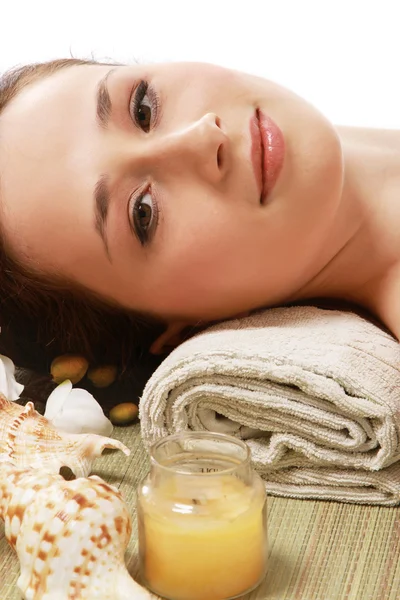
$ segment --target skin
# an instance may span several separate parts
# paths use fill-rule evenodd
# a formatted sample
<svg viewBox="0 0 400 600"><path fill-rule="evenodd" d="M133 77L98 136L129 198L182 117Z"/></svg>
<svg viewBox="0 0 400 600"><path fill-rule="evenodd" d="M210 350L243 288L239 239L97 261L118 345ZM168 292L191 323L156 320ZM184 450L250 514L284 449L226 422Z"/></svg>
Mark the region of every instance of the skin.
<svg viewBox="0 0 400 600"><path fill-rule="evenodd" d="M261 307L317 296L340 298L361 304L376 314L398 338L400 334L400 313L397 307L400 283L400 202L400 136L398 132L333 127L315 108L293 93L267 80L207 64L176 63L116 67L107 79L113 109L107 130L96 122L96 88L111 66L74 66L25 87L0 115L0 168L2 224L10 247L21 262L41 273L60 276L91 290L115 304L158 318L168 326L156 350L176 336L185 324L223 319ZM258 107L280 126L285 139L285 158L281 174L266 203L262 203L251 161L250 119ZM130 98L142 79L149 82L159 97L159 108L152 107L152 120L148 131L142 130L129 110ZM106 228L107 251L95 226L93 190L100 176L106 176L111 195ZM134 231L132 209L136 197L142 195L147 217L152 214L149 241L143 246ZM149 93L142 101L151 106L153 97Z"/></svg>

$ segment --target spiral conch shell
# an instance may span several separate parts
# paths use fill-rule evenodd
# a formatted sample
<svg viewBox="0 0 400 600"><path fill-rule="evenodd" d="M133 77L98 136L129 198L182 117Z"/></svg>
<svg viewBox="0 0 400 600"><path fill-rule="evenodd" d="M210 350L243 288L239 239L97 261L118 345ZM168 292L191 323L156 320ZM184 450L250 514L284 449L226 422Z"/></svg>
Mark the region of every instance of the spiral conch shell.
<svg viewBox="0 0 400 600"><path fill-rule="evenodd" d="M124 563L124 555L131 533L131 519L126 505L119 491L96 476L80 477L90 472L92 462L106 447L119 449L129 455L129 450L119 441L93 434L68 434L59 432L43 417L36 412L32 403L22 407L8 401L0 395L0 518L4 520L6 537L19 556L21 571L17 584L26 600L148 600L154 597L131 578ZM61 466L68 466L79 478L68 482L58 473Z"/></svg>
<svg viewBox="0 0 400 600"><path fill-rule="evenodd" d="M93 434L71 434L58 431L48 421L35 410L32 402L28 402L24 407L9 401L0 394L0 463L4 461L11 462L17 467L28 467L37 468L50 473L58 473L61 467L69 467L77 477L84 477L90 473L93 461L99 456L105 448L119 449L127 455L131 452L126 446L117 440Z"/></svg>
<svg viewBox="0 0 400 600"><path fill-rule="evenodd" d="M26 600L147 600L154 597L131 578L124 563L124 555L131 533L131 520L126 506L118 490L96 476L66 481L59 475L54 475L34 469L19 469L7 462L0 465L0 517L4 519L6 537L17 553L22 571L17 584Z"/></svg>

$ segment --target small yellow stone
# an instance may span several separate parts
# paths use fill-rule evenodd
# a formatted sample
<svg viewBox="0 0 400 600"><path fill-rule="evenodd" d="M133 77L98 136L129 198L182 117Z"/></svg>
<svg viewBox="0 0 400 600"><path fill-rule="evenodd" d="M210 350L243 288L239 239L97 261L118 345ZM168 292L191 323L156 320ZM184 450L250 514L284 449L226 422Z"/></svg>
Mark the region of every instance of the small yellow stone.
<svg viewBox="0 0 400 600"><path fill-rule="evenodd" d="M126 425L131 423L136 420L139 411L138 406L132 403L122 403L110 409L110 418L111 422L115 425Z"/></svg>
<svg viewBox="0 0 400 600"><path fill-rule="evenodd" d="M54 382L59 384L68 379L74 384L78 383L83 378L87 371L88 367L88 362L84 357L79 355L65 354L55 358L51 364L50 371Z"/></svg>
<svg viewBox="0 0 400 600"><path fill-rule="evenodd" d="M115 380L117 375L117 367L114 365L106 365L102 366L96 367L89 369L87 375L88 379L92 382L95 387L102 388L107 387L112 384Z"/></svg>

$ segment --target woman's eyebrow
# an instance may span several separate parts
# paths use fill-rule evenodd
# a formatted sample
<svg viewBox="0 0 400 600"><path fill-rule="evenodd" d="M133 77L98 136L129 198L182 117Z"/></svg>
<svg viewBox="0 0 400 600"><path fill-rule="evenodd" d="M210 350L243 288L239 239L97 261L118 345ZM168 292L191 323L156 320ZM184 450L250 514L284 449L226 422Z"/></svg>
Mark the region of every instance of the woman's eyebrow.
<svg viewBox="0 0 400 600"><path fill-rule="evenodd" d="M107 257L111 263L111 258L108 245L106 228L110 198L110 194L107 183L108 177L103 174L95 185L93 196L94 200L95 229L102 239ZM107 72L98 83L96 94L96 114L98 125L105 130L108 126L112 111L112 103L108 88L108 77L117 69L114 67Z"/></svg>
<svg viewBox="0 0 400 600"><path fill-rule="evenodd" d="M108 88L108 79L111 74L116 70L116 66L108 71L105 75L99 82L97 87L96 98L96 114L98 123L102 128L107 129L109 121L112 111L112 104L111 99Z"/></svg>
<svg viewBox="0 0 400 600"><path fill-rule="evenodd" d="M109 205L110 201L110 194L107 183L107 176L101 176L96 185L94 191L94 202L95 224L95 229L102 239L107 257L111 263L112 262L109 250L107 238L107 233L106 229Z"/></svg>

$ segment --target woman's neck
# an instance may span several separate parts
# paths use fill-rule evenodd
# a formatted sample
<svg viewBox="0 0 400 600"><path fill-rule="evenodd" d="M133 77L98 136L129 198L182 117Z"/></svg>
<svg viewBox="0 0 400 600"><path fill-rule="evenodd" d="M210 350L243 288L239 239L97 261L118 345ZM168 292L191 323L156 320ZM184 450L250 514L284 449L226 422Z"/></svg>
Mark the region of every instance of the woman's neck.
<svg viewBox="0 0 400 600"><path fill-rule="evenodd" d="M400 131L339 127L338 132L342 143L344 162L344 182L341 202L318 264L316 275L290 299L295 300L320 297L341 298L361 305L377 315L399 337L400 324L393 326L387 299L392 278L400 286Z"/></svg>

